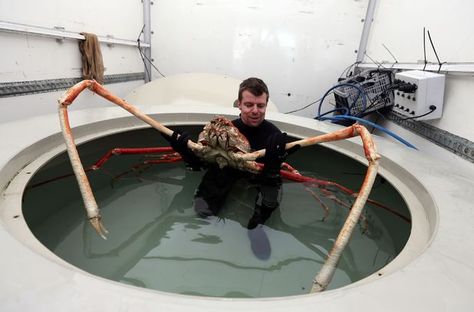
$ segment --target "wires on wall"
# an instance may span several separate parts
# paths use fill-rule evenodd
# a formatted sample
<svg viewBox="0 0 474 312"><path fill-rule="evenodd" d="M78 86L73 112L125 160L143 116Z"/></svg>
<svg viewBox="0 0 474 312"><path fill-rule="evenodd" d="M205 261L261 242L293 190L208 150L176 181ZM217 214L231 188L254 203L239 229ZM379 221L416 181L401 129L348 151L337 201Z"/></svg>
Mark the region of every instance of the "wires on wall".
<svg viewBox="0 0 474 312"><path fill-rule="evenodd" d="M432 47L434 53L437 59L439 67L437 72L438 74L441 70L441 66L446 62L442 63L441 62L439 58L436 50L433 43L429 30L427 32L429 40L430 40L430 43ZM426 59L425 62L426 64Z"/></svg>
<svg viewBox="0 0 474 312"><path fill-rule="evenodd" d="M146 60L162 77L166 77L165 76L153 63L153 60L149 59L146 55L143 50L144 48L141 47L141 40L140 38L144 31L145 26L144 24L137 38L137 47L141 57L143 63L145 68L146 74L150 81L152 80L152 76L150 72L148 70L146 64Z"/></svg>

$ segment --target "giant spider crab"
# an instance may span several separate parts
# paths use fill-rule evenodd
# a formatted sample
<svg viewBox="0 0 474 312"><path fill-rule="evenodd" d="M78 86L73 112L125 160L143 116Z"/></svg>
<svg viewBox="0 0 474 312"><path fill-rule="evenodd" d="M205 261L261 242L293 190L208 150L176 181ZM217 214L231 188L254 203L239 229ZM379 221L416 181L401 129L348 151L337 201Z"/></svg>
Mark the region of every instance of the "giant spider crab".
<svg viewBox="0 0 474 312"><path fill-rule="evenodd" d="M347 218L324 264L314 279L311 292L318 292L324 290L332 279L338 262L345 247L348 243L352 233L360 217L377 174L379 156L376 151L374 143L368 130L363 125L356 124L333 132L292 142L286 144L286 150L296 145L303 147L323 142L335 141L353 137L359 135L362 140L365 155L368 161L368 169L360 190ZM83 80L67 90L59 100L59 116L63 135L73 170L77 180L90 223L102 238L108 233L102 223L100 213L74 142L68 118L67 108L82 91L87 88L99 95L121 107L166 135L171 136L173 131L150 117L140 112L137 108L116 96L94 80ZM232 123L224 117L216 117L206 125L200 135L197 143L188 140L188 147L197 155L204 160L210 162L217 162L220 167L230 166L243 170L258 172L264 167L254 161L265 155L265 149L251 152L247 139L232 125Z"/></svg>
<svg viewBox="0 0 474 312"><path fill-rule="evenodd" d="M208 123L204 127L198 138L198 143L203 146L198 149L194 149L194 153L202 159L208 162L216 162L221 169L226 166L230 166L242 170L246 170L251 172L258 173L261 169L255 161L241 161L241 156L251 151L250 145L246 137L241 134L237 128L233 125L231 121L221 116L217 116Z"/></svg>

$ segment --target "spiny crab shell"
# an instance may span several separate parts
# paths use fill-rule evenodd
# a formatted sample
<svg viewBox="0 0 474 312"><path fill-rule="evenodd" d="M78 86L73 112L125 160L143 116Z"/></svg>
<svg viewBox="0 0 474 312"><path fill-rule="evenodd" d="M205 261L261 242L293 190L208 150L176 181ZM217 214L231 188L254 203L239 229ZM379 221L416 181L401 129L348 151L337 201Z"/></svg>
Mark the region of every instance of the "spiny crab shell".
<svg viewBox="0 0 474 312"><path fill-rule="evenodd" d="M199 136L198 141L203 147L200 151L195 151L196 154L202 159L209 162L216 162L221 169L226 166L230 166L242 170L254 172L259 172L259 166L253 161L243 161L235 157L236 154L243 154L251 151L250 145L247 139L233 124L230 120L222 116L217 116L206 124Z"/></svg>

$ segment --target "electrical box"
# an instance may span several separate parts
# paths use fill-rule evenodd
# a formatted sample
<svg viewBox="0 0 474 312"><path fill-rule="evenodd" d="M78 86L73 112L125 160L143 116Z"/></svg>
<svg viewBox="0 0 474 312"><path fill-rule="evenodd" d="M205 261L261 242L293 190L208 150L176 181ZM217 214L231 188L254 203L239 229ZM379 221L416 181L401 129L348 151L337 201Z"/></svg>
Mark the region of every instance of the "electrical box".
<svg viewBox="0 0 474 312"><path fill-rule="evenodd" d="M335 107L340 111L334 115L344 113L349 115L361 118L367 115L377 112L383 113L392 109L394 99L392 86L393 84L394 75L391 70L383 69L372 69L363 71L355 75L338 80L339 84L335 86L333 92L335 100ZM356 121L347 119L343 120L331 121L335 123L348 126Z"/></svg>
<svg viewBox="0 0 474 312"><path fill-rule="evenodd" d="M395 74L395 81L398 81L408 87L412 86L414 88L399 88L394 91L394 103L393 110L408 117L412 117L417 120L423 120L436 119L441 117L443 108L445 81L445 75L424 71L412 70L414 71L406 71Z"/></svg>

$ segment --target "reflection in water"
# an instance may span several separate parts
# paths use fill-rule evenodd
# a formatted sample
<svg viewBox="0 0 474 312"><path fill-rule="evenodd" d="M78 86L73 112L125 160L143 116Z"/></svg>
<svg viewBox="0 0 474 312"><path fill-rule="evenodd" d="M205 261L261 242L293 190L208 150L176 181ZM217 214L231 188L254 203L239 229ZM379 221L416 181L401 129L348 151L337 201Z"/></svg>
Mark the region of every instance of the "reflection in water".
<svg viewBox="0 0 474 312"><path fill-rule="evenodd" d="M106 225L110 233L107 241L103 240L92 230L84 216L82 202L73 177L50 183L29 190L24 197L24 215L34 234L50 249L63 259L84 270L100 276L136 286L184 294L226 297L263 297L282 296L308 293L313 279L321 266L343 223L353 198L335 190L312 188L310 193L304 185L287 181L283 185L283 199L280 207L265 224L252 231L246 230L246 225L252 214L256 190L243 179L235 186L219 216L205 219L197 217L192 207L194 193L203 173L185 171L183 164L166 164L154 166L140 172L130 172L111 182L111 177L123 172L140 158L117 160L102 171L94 172L89 176ZM380 269L400 252L408 237L410 224L395 215L368 205L366 209L366 220L355 233L343 256L329 288L336 288L358 280ZM393 197L391 186L378 178L378 186L371 196L379 200ZM69 169L60 167L59 160L44 168L38 179ZM396 198L383 203L399 206L400 200ZM314 175L314 169L306 167L304 175ZM305 162L293 163L298 169L309 162ZM358 171L361 166L355 163L352 172ZM55 198L44 194L59 194ZM39 214L38 207L45 210ZM330 196L337 196L337 202Z"/></svg>

